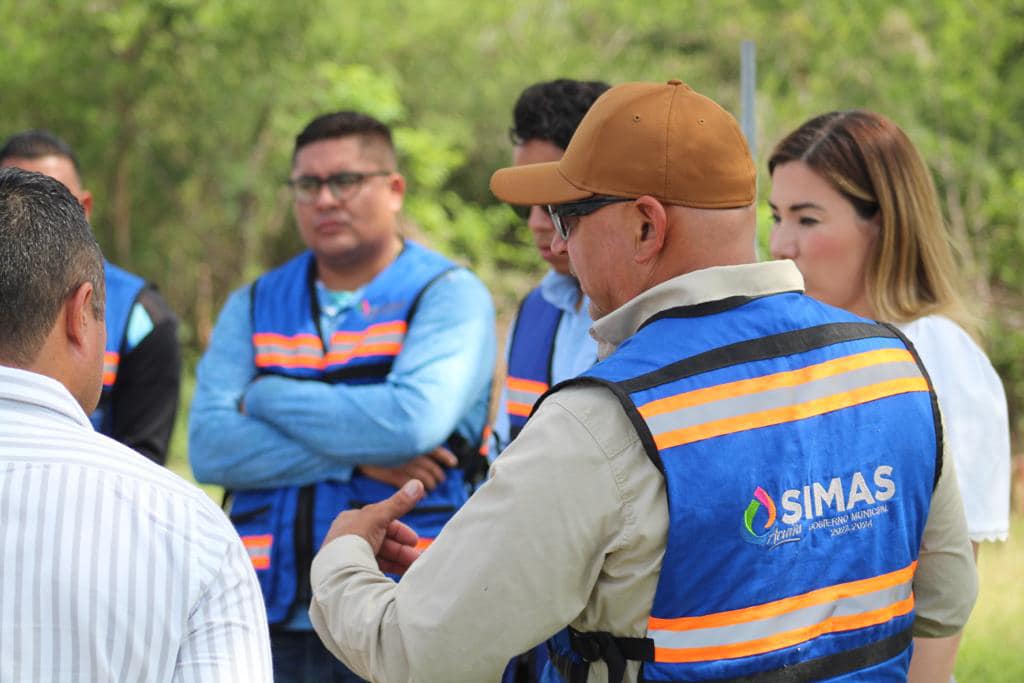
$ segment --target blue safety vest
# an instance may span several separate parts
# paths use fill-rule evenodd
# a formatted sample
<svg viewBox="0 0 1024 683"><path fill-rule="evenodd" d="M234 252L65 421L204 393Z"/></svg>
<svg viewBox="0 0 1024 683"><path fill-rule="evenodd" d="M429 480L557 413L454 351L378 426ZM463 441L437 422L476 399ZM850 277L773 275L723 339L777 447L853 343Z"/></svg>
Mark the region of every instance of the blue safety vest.
<svg viewBox="0 0 1024 683"><path fill-rule="evenodd" d="M894 328L869 322L794 292L755 298L742 297L665 311L653 317L614 354L572 384L599 384L613 390L628 413L651 459L664 475L669 512L668 538L645 638L620 638L608 633L563 632L549 643L555 665L567 682L586 681L588 661L605 660L611 681L621 680L626 660L641 660L643 681L753 680L758 681L851 680L904 681L909 664L914 602L912 583L932 491L941 467L941 435L934 394L913 349Z"/></svg>
<svg viewBox="0 0 1024 683"><path fill-rule="evenodd" d="M110 435L113 429L112 394L117 378L125 338L132 308L146 285L145 280L104 260L106 298L105 307L106 344L104 357L103 384L100 400L90 419L96 431Z"/></svg>
<svg viewBox="0 0 1024 683"><path fill-rule="evenodd" d="M401 350L407 329L414 316L421 294L437 279L457 267L442 256L408 241L397 259L366 286L362 304L348 311L325 347L320 331L320 315L315 288L315 258L308 251L261 277L251 286L253 343L258 373L333 383L363 384L384 382ZM308 486L233 492L229 514L255 566L271 625L287 619L294 603L309 603L309 566L332 521L340 512L382 500L396 493L396 489L355 472L348 482L327 481ZM424 548L468 497L469 472L485 460L477 453L478 439L454 433L446 444L460 459L463 467L447 472L447 478L402 519L419 534Z"/></svg>
<svg viewBox="0 0 1024 683"><path fill-rule="evenodd" d="M524 298L519 309L509 346L506 385L506 409L510 427L509 440L514 439L525 424L536 402L550 387L552 380L552 367L557 329L563 315L563 311L542 297L541 288L537 287Z"/></svg>

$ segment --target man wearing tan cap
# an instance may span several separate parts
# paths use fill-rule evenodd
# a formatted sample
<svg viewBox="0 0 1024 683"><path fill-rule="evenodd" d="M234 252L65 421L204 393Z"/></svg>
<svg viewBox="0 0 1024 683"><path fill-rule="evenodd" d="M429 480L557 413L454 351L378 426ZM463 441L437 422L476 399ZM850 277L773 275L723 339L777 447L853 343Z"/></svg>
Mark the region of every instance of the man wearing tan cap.
<svg viewBox="0 0 1024 683"><path fill-rule="evenodd" d="M414 535L395 520L423 494L416 481L385 502L338 516L312 569L312 621L328 648L360 673L376 680L495 681L507 657L551 636L552 665L545 680L585 681L778 680L901 680L907 676L912 635L933 638L955 634L965 623L976 595L976 578L951 462L944 459L935 399L914 355L896 331L806 298L799 273L791 262L754 263L755 171L736 121L721 107L676 80L665 84L633 83L612 88L592 106L560 161L503 169L492 177L492 191L506 202L548 206L558 233L551 248L567 254L591 305L601 361L592 370L549 391L518 437L493 466L491 477L418 560ZM383 576L384 570L409 569L399 586Z"/></svg>

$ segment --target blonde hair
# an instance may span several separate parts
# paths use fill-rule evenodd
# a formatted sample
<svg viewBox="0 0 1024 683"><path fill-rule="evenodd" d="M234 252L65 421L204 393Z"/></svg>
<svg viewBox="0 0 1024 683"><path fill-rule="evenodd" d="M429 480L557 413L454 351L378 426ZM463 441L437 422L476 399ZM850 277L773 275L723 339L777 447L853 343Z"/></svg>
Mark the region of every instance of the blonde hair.
<svg viewBox="0 0 1024 683"><path fill-rule="evenodd" d="M801 161L832 184L834 188L850 201L863 219L877 217L880 231L865 271L867 297L877 318L889 322L907 322L931 314L943 314L963 325L971 323L958 296L959 273L955 264L949 233L942 216L933 179L925 163L903 130L886 117L869 111L853 110L823 114L808 121L791 133L776 146L768 162L769 173L778 165L792 161Z"/></svg>

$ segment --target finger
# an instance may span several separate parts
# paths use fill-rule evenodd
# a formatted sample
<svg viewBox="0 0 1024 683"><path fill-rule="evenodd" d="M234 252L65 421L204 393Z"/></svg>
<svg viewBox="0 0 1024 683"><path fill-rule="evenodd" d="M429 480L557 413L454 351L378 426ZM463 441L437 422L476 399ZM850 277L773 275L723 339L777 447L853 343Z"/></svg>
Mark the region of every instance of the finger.
<svg viewBox="0 0 1024 683"><path fill-rule="evenodd" d="M386 538L390 539L400 544L411 546L415 546L420 539L413 529L399 520L393 520L388 526L386 533Z"/></svg>
<svg viewBox="0 0 1024 683"><path fill-rule="evenodd" d="M390 540L385 540L377 554L378 560L382 560L396 563L409 564L419 557L421 551L413 547L394 542Z"/></svg>
<svg viewBox="0 0 1024 683"><path fill-rule="evenodd" d="M419 458L408 463L404 469L410 477L420 480L428 490L433 490L444 478L443 472L436 464L423 458Z"/></svg>
<svg viewBox="0 0 1024 683"><path fill-rule="evenodd" d="M425 494L423 483L416 479L412 479L393 495L383 501L364 507L364 511L371 510L373 514L390 522L403 516L415 507Z"/></svg>
<svg viewBox="0 0 1024 683"><path fill-rule="evenodd" d="M427 454L432 459L443 466L451 468L458 465L458 459L451 451L443 446L439 446Z"/></svg>
<svg viewBox="0 0 1024 683"><path fill-rule="evenodd" d="M414 461L416 465L430 472L438 484L439 483L445 480L446 476L445 472L439 464L429 457L421 456Z"/></svg>
<svg viewBox="0 0 1024 683"><path fill-rule="evenodd" d="M383 573L401 576L408 570L410 564L406 564L378 559L378 567Z"/></svg>
<svg viewBox="0 0 1024 683"><path fill-rule="evenodd" d="M377 554L377 563L382 570L394 573L403 573L414 562L419 559L421 551L405 546L384 542L380 550ZM390 567L385 570L385 566Z"/></svg>

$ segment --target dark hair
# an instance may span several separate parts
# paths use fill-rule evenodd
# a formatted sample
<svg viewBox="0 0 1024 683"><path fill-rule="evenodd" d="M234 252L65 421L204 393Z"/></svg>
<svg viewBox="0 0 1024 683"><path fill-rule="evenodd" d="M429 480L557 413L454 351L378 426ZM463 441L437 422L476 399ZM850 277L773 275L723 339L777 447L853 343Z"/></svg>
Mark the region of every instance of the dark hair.
<svg viewBox="0 0 1024 683"><path fill-rule="evenodd" d="M296 137L293 153L293 162L301 147L323 140L350 137L358 137L364 150L368 147L376 147L384 152L381 162L394 166L395 152L390 129L385 124L370 116L355 111L341 111L321 115L312 120Z"/></svg>
<svg viewBox="0 0 1024 683"><path fill-rule="evenodd" d="M81 173L78 160L73 150L65 141L46 130L32 129L14 135L8 138L0 149L0 163L10 158L36 159L48 156L57 156L66 157L71 161L76 174L80 177Z"/></svg>
<svg viewBox="0 0 1024 683"><path fill-rule="evenodd" d="M83 282L91 282L95 291L92 301L92 312L99 321L104 318L104 265L102 253L93 236L81 205L63 184L47 176L14 168L0 168L0 318L0 357L25 367L34 361L64 302Z"/></svg>
<svg viewBox="0 0 1024 683"><path fill-rule="evenodd" d="M595 100L611 86L602 81L579 81L567 79L558 79L553 81L537 83L526 88L518 98L513 111L514 125L509 131L513 144L521 144L533 139L548 141L562 149L566 149L578 125Z"/></svg>

